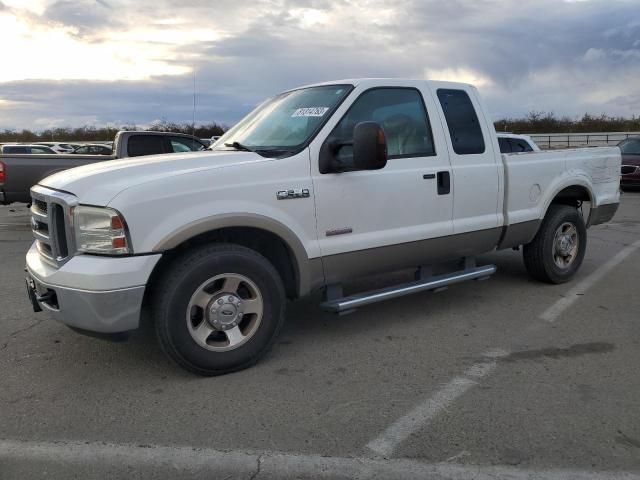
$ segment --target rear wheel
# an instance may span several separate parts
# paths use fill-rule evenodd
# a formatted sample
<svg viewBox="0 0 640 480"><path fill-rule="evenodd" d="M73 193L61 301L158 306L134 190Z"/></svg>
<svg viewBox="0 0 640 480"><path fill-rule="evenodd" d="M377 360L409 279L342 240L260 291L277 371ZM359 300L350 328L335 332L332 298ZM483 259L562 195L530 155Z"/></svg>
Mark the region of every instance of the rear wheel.
<svg viewBox="0 0 640 480"><path fill-rule="evenodd" d="M575 207L564 205L551 205L537 233L532 242L524 246L523 251L524 263L529 274L534 278L540 281L556 284L567 282L573 277L581 265L586 251L587 237L586 227L582 216Z"/></svg>
<svg viewBox="0 0 640 480"><path fill-rule="evenodd" d="M218 375L242 369L253 364L268 351L284 322L285 297L283 285L278 273L269 261L255 251L237 245L220 244L201 247L176 259L164 273L152 300L152 305L156 330L160 345L167 355L185 369L203 375Z"/></svg>

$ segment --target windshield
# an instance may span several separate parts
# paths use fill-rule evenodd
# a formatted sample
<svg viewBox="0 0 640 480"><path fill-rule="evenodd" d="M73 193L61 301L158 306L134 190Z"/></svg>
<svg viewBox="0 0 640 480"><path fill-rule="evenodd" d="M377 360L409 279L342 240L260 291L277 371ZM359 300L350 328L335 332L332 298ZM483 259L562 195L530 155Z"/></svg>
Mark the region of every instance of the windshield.
<svg viewBox="0 0 640 480"><path fill-rule="evenodd" d="M350 91L353 86L347 85L330 85L305 88L284 93L271 98L266 101L249 114L211 146L211 150L239 149L251 150L263 155L293 153L303 148Z"/></svg>
<svg viewBox="0 0 640 480"><path fill-rule="evenodd" d="M624 141L619 144L622 154L635 155L640 155L640 138L632 138Z"/></svg>

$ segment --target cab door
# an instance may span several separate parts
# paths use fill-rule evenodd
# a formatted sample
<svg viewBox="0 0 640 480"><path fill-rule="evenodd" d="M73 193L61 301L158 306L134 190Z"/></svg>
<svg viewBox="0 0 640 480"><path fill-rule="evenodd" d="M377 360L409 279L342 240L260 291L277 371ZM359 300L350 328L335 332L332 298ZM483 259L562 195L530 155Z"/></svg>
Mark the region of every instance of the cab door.
<svg viewBox="0 0 640 480"><path fill-rule="evenodd" d="M435 106L428 92L408 85L395 87L355 88L351 95L352 103L345 102L312 143L310 153L316 208L317 231L327 283L334 283L346 278L421 265L421 260L428 251L424 242L430 239L448 236L452 233L453 192L450 183L444 185L444 180L450 177L451 169L440 121L430 122L430 114L434 116ZM323 144L344 145L334 150L335 161L347 170L353 159L351 143L355 125L365 121L375 121L384 128L388 150L388 163L381 170L320 173L318 161Z"/></svg>
<svg viewBox="0 0 640 480"><path fill-rule="evenodd" d="M497 242L503 222L502 208L503 192L503 171L500 153L497 149L496 132L485 117L476 90L470 86L440 82L433 82L435 97L438 103L437 108L447 132L446 137L453 172L452 179L455 190L455 196L453 206L453 228L455 234L487 231L483 238L487 249L493 248L491 242Z"/></svg>

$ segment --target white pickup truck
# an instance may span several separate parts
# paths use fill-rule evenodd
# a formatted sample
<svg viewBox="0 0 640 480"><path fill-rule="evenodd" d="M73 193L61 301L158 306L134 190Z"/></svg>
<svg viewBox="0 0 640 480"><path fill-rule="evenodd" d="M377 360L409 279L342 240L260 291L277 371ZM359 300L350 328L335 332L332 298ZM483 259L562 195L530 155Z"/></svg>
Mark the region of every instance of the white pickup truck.
<svg viewBox="0 0 640 480"><path fill-rule="evenodd" d="M488 278L496 269L493 265L476 266L475 255L523 245L525 267L535 279L556 284L571 279L582 263L587 243L587 226L610 221L618 208L621 155L617 147L501 155L493 126L475 87L466 84L394 79L362 79L324 83L291 90L268 99L223 136L208 151L95 163L50 176L32 188L32 226L36 241L26 256L28 292L35 310L45 309L71 328L95 334L120 334L138 328L142 312L151 314L162 350L182 367L199 374L214 375L245 368L258 360L273 343L284 321L286 298L299 298L319 289L325 290L323 309L344 314L363 305L421 291L434 290L465 280ZM344 297L341 285L353 278L415 268L415 281ZM582 218L582 202L590 204L588 218Z"/></svg>

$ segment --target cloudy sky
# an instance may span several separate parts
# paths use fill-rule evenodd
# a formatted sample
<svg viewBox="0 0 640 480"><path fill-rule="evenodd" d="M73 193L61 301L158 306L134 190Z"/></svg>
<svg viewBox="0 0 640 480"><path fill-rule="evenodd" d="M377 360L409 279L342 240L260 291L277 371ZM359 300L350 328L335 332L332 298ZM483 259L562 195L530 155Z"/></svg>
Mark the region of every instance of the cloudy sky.
<svg viewBox="0 0 640 480"><path fill-rule="evenodd" d="M628 116L640 114L640 0L401 0L0 0L0 128L26 128L41 130L49 127L135 123L142 126L158 119L191 123L194 73L197 99L196 121L233 124L264 97L298 85L334 79L358 77L409 77L467 81L479 86L495 118L521 115L533 110L573 116L586 112Z"/></svg>

